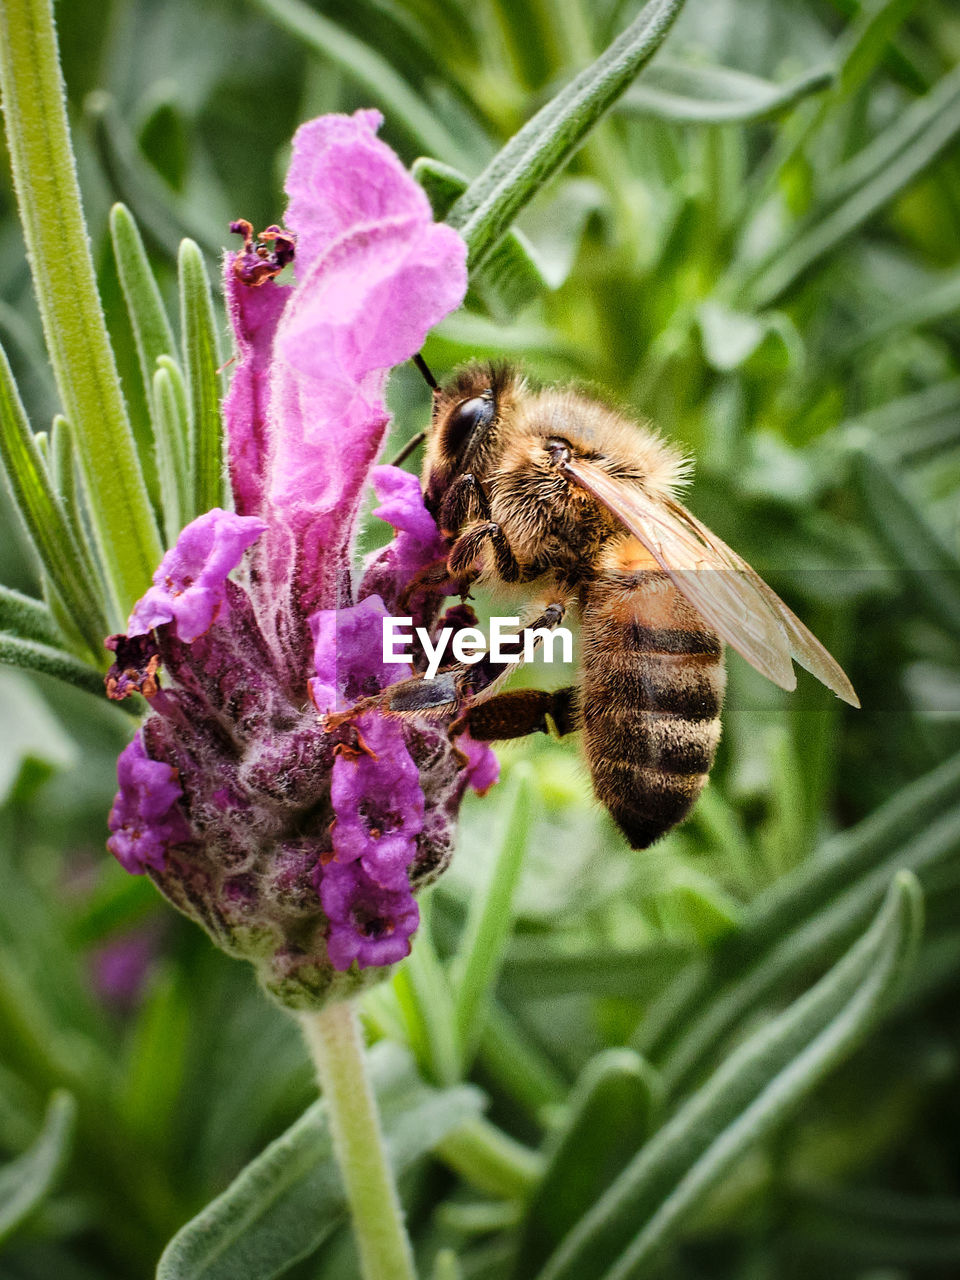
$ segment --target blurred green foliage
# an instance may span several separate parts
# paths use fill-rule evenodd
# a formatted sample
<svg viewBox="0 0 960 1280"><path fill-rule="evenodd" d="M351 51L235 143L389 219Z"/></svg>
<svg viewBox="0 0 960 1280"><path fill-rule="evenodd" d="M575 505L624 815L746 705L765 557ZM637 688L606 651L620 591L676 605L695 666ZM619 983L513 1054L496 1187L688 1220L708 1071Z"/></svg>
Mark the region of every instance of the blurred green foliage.
<svg viewBox="0 0 960 1280"><path fill-rule="evenodd" d="M705 1189L633 1275L741 1280L955 1276L960 1266L956 1009L960 948L960 17L949 0L690 0L662 50L474 278L468 306L433 333L424 354L438 375L472 355L519 358L536 378L586 381L684 445L698 460L689 506L759 568L844 663L864 705L853 713L804 676L795 695L780 694L732 655L723 745L710 787L689 823L649 852L631 854L593 800L575 743L510 744L499 789L466 805L456 863L437 887L411 960L363 1006L371 1035L411 1049L419 1076L380 1045L386 1118L473 1106L465 1078L488 1095L488 1123L431 1136L437 1159L409 1147L402 1184L424 1275L528 1279L639 1149L654 1169L607 1199L609 1242L628 1220L637 1234L698 1169ZM5 672L0 682L0 1148L17 1177L0 1175L2 1280L130 1280L150 1274L167 1240L312 1102L311 1074L294 1025L255 991L252 979L104 855L105 821L129 716L50 680ZM287 145L297 122L321 111L381 106L385 138L411 163L441 211L538 109L635 17L631 0L245 0L75 0L56 6L80 175L105 306L136 433L148 440L148 407L111 243L108 209L122 198L141 226L169 316L176 316L179 242L190 235L215 273L229 219L279 220ZM768 1085L786 1088L775 1049L799 1006L789 1004L870 925L896 871L915 872L927 895L927 924L920 956L885 1016L849 1013L844 974L891 967L911 934L909 890L825 982L822 1013L804 1012L811 1040L850 1019L865 1044L829 1077L812 1066L790 1112L760 1125L718 1182L706 1183L711 1144L736 1118L715 1108L696 1132L691 1116L734 1047ZM0 331L34 428L45 430L57 409L5 163L0 166ZM329 1199L321 1249L288 1272L299 1280L344 1280L356 1271L339 1201ZM9 505L2 509L0 582L38 595L40 586ZM402 370L392 386L398 445L423 424L428 399L413 370ZM316 1177L324 1141L303 1120L281 1140Z"/></svg>

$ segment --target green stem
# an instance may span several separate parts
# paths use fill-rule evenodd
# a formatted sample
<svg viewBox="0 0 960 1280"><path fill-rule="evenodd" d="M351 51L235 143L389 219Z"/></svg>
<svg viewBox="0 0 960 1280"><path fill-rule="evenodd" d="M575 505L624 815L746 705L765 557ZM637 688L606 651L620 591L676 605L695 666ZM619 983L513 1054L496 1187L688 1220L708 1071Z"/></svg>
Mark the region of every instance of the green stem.
<svg viewBox="0 0 960 1280"><path fill-rule="evenodd" d="M162 551L139 464L96 285L70 140L51 0L4 0L0 7L0 84L14 184L49 354L66 416L74 430L97 540L110 584L122 617L147 587Z"/></svg>
<svg viewBox="0 0 960 1280"><path fill-rule="evenodd" d="M320 1012L303 1015L301 1021L328 1110L333 1142L351 1211L364 1280L416 1280L413 1259L365 1065L362 1038L353 1005L343 1002L329 1005Z"/></svg>

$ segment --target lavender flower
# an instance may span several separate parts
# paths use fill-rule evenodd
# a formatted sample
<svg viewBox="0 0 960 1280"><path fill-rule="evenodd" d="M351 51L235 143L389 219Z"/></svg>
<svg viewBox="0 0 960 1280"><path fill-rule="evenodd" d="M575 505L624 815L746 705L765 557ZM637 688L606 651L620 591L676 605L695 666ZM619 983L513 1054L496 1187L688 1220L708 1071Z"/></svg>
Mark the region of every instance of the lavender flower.
<svg viewBox="0 0 960 1280"><path fill-rule="evenodd" d="M413 895L447 866L458 807L468 783L485 790L496 778L496 761L489 749L462 737L452 746L443 718L388 719L373 710L328 731L323 714L346 709L411 672L382 662L381 619L395 607L413 574L445 553L446 545L425 507L416 478L393 467L374 467L389 425L383 397L389 368L417 352L429 328L460 303L466 287L465 245L451 229L434 223L424 194L376 134L380 115L366 111L311 121L294 138L286 231L273 226L257 240L246 222L235 223L245 247L226 259L226 292L239 358L224 407L235 512L214 509L186 526L131 615L126 634L108 640L117 657L106 684L115 699L140 691L149 701L151 713L121 757L108 846L128 870L148 874L173 903L204 926L223 949L252 960L265 987L286 1005L310 1009L347 994L408 954L420 915ZM366 565L355 589L351 545L364 486L371 477L396 538ZM436 625L443 596L421 592L414 603L419 625ZM295 255L295 286L273 279Z"/></svg>

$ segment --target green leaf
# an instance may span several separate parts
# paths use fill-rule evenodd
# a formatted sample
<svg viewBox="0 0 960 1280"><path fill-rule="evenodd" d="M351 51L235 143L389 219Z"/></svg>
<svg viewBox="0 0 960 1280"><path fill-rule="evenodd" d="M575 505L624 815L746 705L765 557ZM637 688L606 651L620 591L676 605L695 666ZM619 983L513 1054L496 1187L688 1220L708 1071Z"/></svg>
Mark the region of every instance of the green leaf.
<svg viewBox="0 0 960 1280"><path fill-rule="evenodd" d="M960 841L960 758L960 754L908 787L859 825L827 841L817 853L757 898L744 912L739 928L716 947L707 964L692 964L667 988L660 1004L649 1010L635 1044L667 1072L673 1085L679 1084L716 1041L773 990L801 979L818 961L835 952L868 917L892 875L902 867L918 872L952 855Z"/></svg>
<svg viewBox="0 0 960 1280"><path fill-rule="evenodd" d="M706 358L711 367L722 372L728 372L741 365L757 350L768 330L765 318L732 310L713 298L701 303L697 313Z"/></svg>
<svg viewBox="0 0 960 1280"><path fill-rule="evenodd" d="M90 577L83 552L77 544L65 512L55 492L21 403L5 353L0 349L0 457L14 501L43 567L67 609L70 617L94 655L101 652L103 639L111 629L98 597L99 583Z"/></svg>
<svg viewBox="0 0 960 1280"><path fill-rule="evenodd" d="M220 402L220 359L210 286L201 252L193 241L185 240L180 247L179 272L183 366L186 371L190 410L190 471L192 482L192 507L184 514L188 521L211 509L222 505L224 488Z"/></svg>
<svg viewBox="0 0 960 1280"><path fill-rule="evenodd" d="M566 1126L557 1137L543 1177L531 1201L518 1248L515 1274L518 1280L533 1276L570 1228L602 1194L649 1137L662 1090L655 1072L641 1056L628 1049L609 1049L596 1056L584 1070L571 1095Z"/></svg>
<svg viewBox="0 0 960 1280"><path fill-rule="evenodd" d="M564 1101L568 1085L550 1059L528 1036L502 1004L495 1000L488 1010L479 1052L479 1060L485 1073L539 1123L543 1123L543 1114Z"/></svg>
<svg viewBox="0 0 960 1280"><path fill-rule="evenodd" d="M475 275L470 283L494 318L507 320L548 288L526 237L514 230L508 233L496 248L487 263ZM428 158L420 158L413 165L412 174L426 191L436 219L441 221L469 185L467 177L452 167Z"/></svg>
<svg viewBox="0 0 960 1280"><path fill-rule="evenodd" d="M104 694L103 673L65 650L40 642L0 633L0 664L12 666L53 676L101 698ZM139 714L139 709L130 708L130 714ZM125 702L118 705L126 710L129 704Z"/></svg>
<svg viewBox="0 0 960 1280"><path fill-rule="evenodd" d="M942 280L893 305L876 321L855 337L839 354L848 359L858 353L865 347L899 330L916 330L945 321L953 322L960 313L960 276L955 272L951 272Z"/></svg>
<svg viewBox="0 0 960 1280"><path fill-rule="evenodd" d="M88 538L84 515L86 509L83 495L78 483L74 434L70 425L62 415L56 415L52 423L50 443L49 473L77 545L84 559L86 567L85 581L101 584L96 595L105 600L106 594L99 563Z"/></svg>
<svg viewBox="0 0 960 1280"><path fill-rule="evenodd" d="M574 950L561 949L552 943L550 938L538 936L532 939L516 937L507 954L501 981L514 1000L543 999L574 993L629 999L646 999L658 990L689 960L694 949L689 945L665 941L639 948L586 947Z"/></svg>
<svg viewBox="0 0 960 1280"><path fill-rule="evenodd" d="M420 899L421 920L417 935L417 944L406 961L398 969L391 982L405 1021L409 1042L424 1073L432 1083L449 1086L461 1078L460 1063L454 1020L452 995L441 963L434 947L431 928L430 897Z"/></svg>
<svg viewBox="0 0 960 1280"><path fill-rule="evenodd" d="M854 453L856 482L875 533L888 550L896 565L908 575L907 588L922 598L931 617L960 637L960 562L931 528L919 506L889 469L864 449Z"/></svg>
<svg viewBox="0 0 960 1280"><path fill-rule="evenodd" d="M873 911L892 875L902 870L921 875L955 855L960 839L960 811L955 809L921 827L917 833L878 866L864 873L844 890L837 892L814 916L797 918L795 925L749 961L735 976L711 989L702 1009L689 1019L682 1033L667 1052L654 1058L671 1092L682 1087L737 1024L779 991L787 990L842 947Z"/></svg>
<svg viewBox="0 0 960 1280"><path fill-rule="evenodd" d="M471 1119L454 1129L436 1144L435 1154L476 1190L504 1198L526 1198L543 1173L543 1160L539 1154L513 1139L481 1116Z"/></svg>
<svg viewBox="0 0 960 1280"><path fill-rule="evenodd" d="M210 255L215 256L222 252L223 240L217 233L217 225L201 211L195 211L159 175L157 171L141 152L114 98L104 90L96 90L88 95L84 103L85 115L90 122L93 141L113 192L119 194L131 207L149 236L173 256L183 236L189 236L199 242Z"/></svg>
<svg viewBox="0 0 960 1280"><path fill-rule="evenodd" d="M767 308L791 288L819 260L836 249L860 227L909 186L935 160L960 132L960 67L945 75L925 96L912 104L878 137L843 166L823 195L824 207L811 217L799 233L792 231L789 244L781 244L753 274L746 288L747 306L758 309Z"/></svg>
<svg viewBox="0 0 960 1280"><path fill-rule="evenodd" d="M648 1274L696 1209L748 1151L778 1128L831 1070L847 1058L880 1018L913 960L921 929L922 897L914 877L900 873L890 887L885 902L870 929L817 985L737 1048L646 1145L606 1193L574 1227L542 1271L537 1280L635 1280Z"/></svg>
<svg viewBox="0 0 960 1280"><path fill-rule="evenodd" d="M370 44L355 37L341 27L300 0L255 0L258 7L279 25L358 85L371 100L382 108L389 119L402 127L414 142L429 154L446 161L457 160L462 149L434 112L384 58Z"/></svg>
<svg viewBox="0 0 960 1280"><path fill-rule="evenodd" d="M173 360L160 356L160 365L154 374L152 387L155 429L156 461L164 515L164 532L167 546L172 547L187 521L186 513L191 510L192 501L188 455L190 420L186 389L179 368Z"/></svg>
<svg viewBox="0 0 960 1280"><path fill-rule="evenodd" d="M115 204L110 213L110 229L117 268L136 345L146 399L150 403L154 373L160 355L175 356L176 342L137 225L128 209L123 204Z"/></svg>
<svg viewBox="0 0 960 1280"><path fill-rule="evenodd" d="M438 1252L434 1261L432 1280L463 1280L463 1273L456 1255L453 1250L443 1249Z"/></svg>
<svg viewBox="0 0 960 1280"><path fill-rule="evenodd" d="M0 77L7 136L15 189L48 349L65 414L75 431L96 541L119 615L123 618L148 585L160 556L159 539L138 459L96 285L71 146L50 0L9 0L0 9Z"/></svg>
<svg viewBox="0 0 960 1280"><path fill-rule="evenodd" d="M700 66L662 57L644 73L642 79L628 89L618 104L618 110L625 113L655 116L660 119L678 122L718 123L759 120L789 109L799 101L830 86L834 78L833 67L814 68L782 84L775 84L744 72L721 66Z"/></svg>
<svg viewBox="0 0 960 1280"><path fill-rule="evenodd" d="M867 447L874 450L879 446L883 457L894 463L910 462L952 447L960 442L960 378L951 378L931 385L918 392L891 400L844 422L837 433L847 447Z"/></svg>
<svg viewBox="0 0 960 1280"><path fill-rule="evenodd" d="M4 586L0 586L0 631L10 633L12 637L36 641L56 647L63 641L51 613L44 603Z"/></svg>
<svg viewBox="0 0 960 1280"><path fill-rule="evenodd" d="M0 1244L6 1241L37 1209L52 1191L69 1155L76 1112L75 1099L68 1093L58 1090L51 1097L41 1131L31 1147L21 1156L0 1168Z"/></svg>
<svg viewBox="0 0 960 1280"><path fill-rule="evenodd" d="M871 5L863 5L849 26L841 35L838 48L840 67L839 94L848 98L864 84L887 50L891 38L916 6L918 0L879 0Z"/></svg>
<svg viewBox="0 0 960 1280"><path fill-rule="evenodd" d="M323 1101L314 1103L299 1120L240 1173L229 1188L175 1235L162 1255L156 1280L237 1280L242 1275L264 1280L280 1275L297 1260L310 1256L345 1218L346 1204L334 1155ZM424 1085L417 1077L409 1056L396 1045L380 1044L370 1053L370 1068L393 1170L399 1175L451 1131L477 1114L481 1105L479 1091L467 1086L440 1091Z"/></svg>
<svg viewBox="0 0 960 1280"><path fill-rule="evenodd" d="M454 1021L462 1062L469 1064L482 1037L489 1003L497 981L512 927L512 907L532 824L532 770L529 765L519 764L513 769L511 807L500 849L484 892L472 898L463 938L453 969Z"/></svg>
<svg viewBox="0 0 960 1280"><path fill-rule="evenodd" d="M484 264L523 207L562 166L659 47L683 5L683 0L650 0L640 14L594 63L584 70L517 133L455 203L446 220L462 234L468 245L468 261L471 271Z"/></svg>

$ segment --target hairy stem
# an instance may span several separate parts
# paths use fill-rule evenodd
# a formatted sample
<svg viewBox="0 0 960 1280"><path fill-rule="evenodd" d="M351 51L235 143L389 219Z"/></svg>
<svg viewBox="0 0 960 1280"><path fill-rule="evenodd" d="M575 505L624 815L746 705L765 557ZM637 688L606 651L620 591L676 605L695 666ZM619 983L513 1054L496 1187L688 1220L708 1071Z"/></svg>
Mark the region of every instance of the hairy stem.
<svg viewBox="0 0 960 1280"><path fill-rule="evenodd" d="M361 1034L353 1006L346 1002L331 1004L320 1012L303 1015L301 1021L327 1105L333 1142L350 1207L364 1280L416 1280L413 1259L366 1069Z"/></svg>

